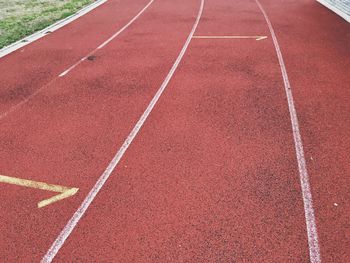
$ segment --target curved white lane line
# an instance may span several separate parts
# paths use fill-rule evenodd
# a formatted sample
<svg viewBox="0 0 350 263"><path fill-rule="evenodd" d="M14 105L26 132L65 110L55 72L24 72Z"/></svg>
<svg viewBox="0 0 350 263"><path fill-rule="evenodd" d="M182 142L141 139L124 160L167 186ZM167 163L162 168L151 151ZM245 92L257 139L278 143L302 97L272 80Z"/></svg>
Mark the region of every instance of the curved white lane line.
<svg viewBox="0 0 350 263"><path fill-rule="evenodd" d="M151 0L144 8L125 25L109 38L99 46L82 58L77 62L71 66L66 70L59 75L58 77L62 77L77 66L83 61L87 59L89 56L93 55L96 51L100 49L106 45L111 41L114 39L129 27L154 1L155 0ZM30 100L34 97L46 87L48 86L58 78L56 77L38 89L33 93L29 96L17 104L11 107L6 111L2 113L0 113L0 120L6 117L6 116L14 111Z"/></svg>
<svg viewBox="0 0 350 263"><path fill-rule="evenodd" d="M285 92L287 97L293 133L295 147L297 159L302 192L307 231L310 259L311 263L321 263L321 258L316 223L313 206L311 189L309 179L303 147L296 110L289 80L286 68L279 44L275 33L271 23L264 9L258 0L255 0L265 18L272 37L280 66L284 82Z"/></svg>
<svg viewBox="0 0 350 263"><path fill-rule="evenodd" d="M56 239L41 261L41 263L48 263L52 261L66 240L79 222L81 218L85 213L92 202L110 176L141 128L157 102L167 86L177 68L183 57L190 43L202 15L205 0L201 0L199 11L196 20L190 33L181 51L171 69L159 89L138 121L126 139L123 144L98 180L77 210Z"/></svg>

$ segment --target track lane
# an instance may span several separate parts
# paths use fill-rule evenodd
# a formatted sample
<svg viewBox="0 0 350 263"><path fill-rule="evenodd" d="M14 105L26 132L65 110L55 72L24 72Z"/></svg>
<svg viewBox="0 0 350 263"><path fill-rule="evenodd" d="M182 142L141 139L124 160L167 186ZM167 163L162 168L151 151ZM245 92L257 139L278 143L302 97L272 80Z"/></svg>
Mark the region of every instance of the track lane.
<svg viewBox="0 0 350 263"><path fill-rule="evenodd" d="M294 98L298 111L305 152L313 193L313 198L318 229L320 248L323 262L347 262L350 256L349 243L350 229L349 223L350 217L350 207L348 203L350 196L348 188L350 184L350 159L348 151L350 147L349 132L350 127L349 116L350 109L349 105L350 97L349 87L350 61L350 27L348 23L315 1L302 1L298 2L288 1L262 1L273 23L281 45L293 90ZM286 14L283 10L290 10Z"/></svg>
<svg viewBox="0 0 350 263"><path fill-rule="evenodd" d="M43 199L51 193L36 192L5 186L1 192L1 199L6 201L1 203L1 214L3 239L1 241L1 254L7 261L38 261L45 253L48 247L86 195L127 135L170 69L192 26L198 7L197 2L187 3L182 2L174 9L174 1L158 1L135 23L133 27L117 40L98 52L94 60L88 60L66 77L62 78L24 106L22 110L15 112L1 122L1 155L6 157L1 160L0 169L5 175L18 177L80 188L78 194L73 198L39 210L36 207L37 200ZM145 67L145 59L148 63Z"/></svg>
<svg viewBox="0 0 350 263"><path fill-rule="evenodd" d="M298 166L301 190L302 194L308 241L310 260L311 263L320 263L321 259L315 215L313 204L312 192L303 146L302 138L300 132L299 123L291 86L286 67L277 37L268 15L259 0L255 0L264 17L270 32L280 67L283 79L285 92L287 98L293 135L295 150Z"/></svg>
<svg viewBox="0 0 350 263"><path fill-rule="evenodd" d="M69 256L78 259L97 259L102 253L108 260L134 262L215 262L219 261L284 262L307 262L309 257L303 205L287 101L285 97L282 78L272 41L259 42L254 40L211 40L195 39L169 87L109 181L58 255L59 263ZM268 29L262 15L256 16L259 10L254 1L247 2L207 1L203 17L196 34L237 35L229 31L230 25L236 25L245 35L268 34Z"/></svg>
<svg viewBox="0 0 350 263"><path fill-rule="evenodd" d="M0 81L0 114L2 115L12 107L24 101L39 89L56 79L61 72L65 70L77 61L96 48L104 41L130 21L138 11L142 9L149 1L143 0L135 0L131 1L119 0L110 0L84 16L76 20L50 35L38 40L33 43L18 50L1 59L0 68L2 75Z"/></svg>

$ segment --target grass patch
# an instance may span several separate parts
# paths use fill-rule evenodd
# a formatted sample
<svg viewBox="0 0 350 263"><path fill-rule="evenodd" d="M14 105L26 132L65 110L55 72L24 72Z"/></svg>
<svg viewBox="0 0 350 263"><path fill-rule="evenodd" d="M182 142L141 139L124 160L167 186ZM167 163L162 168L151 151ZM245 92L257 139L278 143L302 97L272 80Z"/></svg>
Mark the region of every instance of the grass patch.
<svg viewBox="0 0 350 263"><path fill-rule="evenodd" d="M96 0L0 0L0 48L4 47L48 26L59 20L63 19L73 14L85 6L95 1Z"/></svg>

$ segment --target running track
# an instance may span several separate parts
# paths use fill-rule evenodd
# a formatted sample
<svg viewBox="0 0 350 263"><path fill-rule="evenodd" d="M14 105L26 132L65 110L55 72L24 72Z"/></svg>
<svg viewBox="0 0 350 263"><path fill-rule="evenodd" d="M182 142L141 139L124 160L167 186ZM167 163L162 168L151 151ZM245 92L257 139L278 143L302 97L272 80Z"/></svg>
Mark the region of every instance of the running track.
<svg viewBox="0 0 350 263"><path fill-rule="evenodd" d="M346 262L350 256L350 206L349 111L350 25L312 0L293 1L173 0L109 0L98 8L61 29L5 57L0 60L0 174L31 180L80 188L76 195L43 208L37 208L37 201L53 196L50 192L5 184L1 184L0 198L1 262L174 262ZM205 36L268 36L264 39L205 38ZM63 72L78 62L77 66L62 77Z"/></svg>

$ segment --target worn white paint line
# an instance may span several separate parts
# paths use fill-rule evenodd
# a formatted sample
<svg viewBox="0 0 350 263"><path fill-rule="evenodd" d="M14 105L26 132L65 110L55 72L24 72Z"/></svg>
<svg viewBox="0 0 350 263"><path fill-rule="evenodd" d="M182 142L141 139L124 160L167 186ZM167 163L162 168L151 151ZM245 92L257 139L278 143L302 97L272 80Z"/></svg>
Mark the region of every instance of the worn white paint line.
<svg viewBox="0 0 350 263"><path fill-rule="evenodd" d="M78 61L76 63L60 74L59 73L59 77L62 77L66 75L73 69L90 56L92 55L98 50L104 47L119 35L129 27L135 20L139 18L146 9L152 4L154 0L151 0L138 14L134 17L124 26L109 38L96 48L87 55Z"/></svg>
<svg viewBox="0 0 350 263"><path fill-rule="evenodd" d="M96 196L110 176L141 128L162 94L167 86L183 57L190 43L202 15L205 0L201 0L199 11L196 20L190 33L181 51L171 69L159 89L138 121L126 139L123 144L105 170L77 210L56 239L41 261L43 263L53 262L52 261L64 243L81 219Z"/></svg>
<svg viewBox="0 0 350 263"><path fill-rule="evenodd" d="M26 98L15 105L9 108L9 109L2 113L0 113L0 120L4 119L6 117L10 114L15 111L23 105L25 104L34 97L41 91L46 87L50 85L50 84L56 80L56 78L54 78L46 84L40 88L36 90L36 91Z"/></svg>
<svg viewBox="0 0 350 263"><path fill-rule="evenodd" d="M311 263L321 263L321 258L316 223L313 206L312 195L307 168L299 126L298 120L291 88L286 68L279 44L276 35L266 12L258 0L255 0L265 18L270 31L277 55L283 78L285 90L288 102L289 109L292 127L297 160L301 185L303 200L306 223L310 258Z"/></svg>
<svg viewBox="0 0 350 263"><path fill-rule="evenodd" d="M53 24L46 28L35 33L16 42L10 45L5 47L0 50L0 58L1 58L27 45L47 35L48 32L53 32L61 28L91 11L96 8L108 1L109 0L98 0L80 10L76 13L68 17Z"/></svg>
<svg viewBox="0 0 350 263"><path fill-rule="evenodd" d="M34 97L46 87L48 86L58 78L54 78L46 84L38 89L33 93L29 96L17 104L13 106L6 111L2 113L0 113L0 120L1 120L20 107L26 103ZM126 29L131 25L131 23L135 21L148 7L152 4L154 0L151 0L140 12L127 23L124 27L119 30L110 38L103 43L103 44L107 44L108 43L113 39L115 38ZM58 75L58 77L62 77L69 73L71 70L78 66L81 62L85 60L90 56L94 54L99 48L99 47L89 53L67 69Z"/></svg>
<svg viewBox="0 0 350 263"><path fill-rule="evenodd" d="M71 66L66 70L60 74L59 73L59 77L63 77L64 76L72 70L82 62L87 59L87 56L84 57L77 62Z"/></svg>
<svg viewBox="0 0 350 263"><path fill-rule="evenodd" d="M267 39L267 36L195 36L192 38L199 39L254 39L258 41L262 40Z"/></svg>

